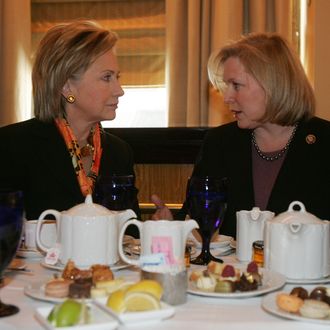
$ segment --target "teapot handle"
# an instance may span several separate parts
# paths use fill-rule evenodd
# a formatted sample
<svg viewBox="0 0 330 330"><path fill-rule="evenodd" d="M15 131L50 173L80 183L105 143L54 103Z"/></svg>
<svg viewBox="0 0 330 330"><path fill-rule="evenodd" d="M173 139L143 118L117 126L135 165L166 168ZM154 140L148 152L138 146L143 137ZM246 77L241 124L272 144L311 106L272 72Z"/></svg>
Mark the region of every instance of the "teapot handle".
<svg viewBox="0 0 330 330"><path fill-rule="evenodd" d="M139 259L128 258L125 254L123 250L123 240L126 229L129 225L136 225L138 228L140 234L140 238L142 237L141 232L142 234L142 227L143 223L142 223L138 220L132 219L134 220L129 220L124 223L120 230L118 242L118 248L119 254L121 259L128 264L131 264L137 266L139 265Z"/></svg>
<svg viewBox="0 0 330 330"><path fill-rule="evenodd" d="M61 213L55 210L51 209L50 209L41 213L37 222L36 231L36 244L38 248L42 251L47 253L47 251L52 247L48 247L43 244L41 240L41 227L43 222L46 221L45 216L50 214L53 215L56 219L56 226L57 230L56 231L58 235L58 226L59 226L58 222L59 222L61 217Z"/></svg>

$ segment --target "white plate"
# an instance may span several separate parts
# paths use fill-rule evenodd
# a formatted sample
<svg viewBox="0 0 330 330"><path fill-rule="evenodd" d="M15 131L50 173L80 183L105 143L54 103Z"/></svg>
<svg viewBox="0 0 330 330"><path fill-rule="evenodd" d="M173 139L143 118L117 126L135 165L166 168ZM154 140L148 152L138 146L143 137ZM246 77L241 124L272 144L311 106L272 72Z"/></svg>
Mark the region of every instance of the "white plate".
<svg viewBox="0 0 330 330"><path fill-rule="evenodd" d="M286 281L287 283L294 284L320 284L330 282L330 276L326 276L328 277L324 277L316 279L293 279L287 278Z"/></svg>
<svg viewBox="0 0 330 330"><path fill-rule="evenodd" d="M212 249L224 247L228 245L233 241L233 237L228 236L224 235L218 235L215 240L210 243L210 248ZM192 234L191 233L188 237L188 241L189 239L193 243L196 248L201 249L202 247L202 243L196 239L194 235Z"/></svg>
<svg viewBox="0 0 330 330"><path fill-rule="evenodd" d="M9 265L8 268L13 269L22 270L26 269L27 265L26 264L23 260L16 258L14 258Z"/></svg>
<svg viewBox="0 0 330 330"><path fill-rule="evenodd" d="M43 267L54 270L63 271L65 267L65 265L59 262L54 265L48 264L45 262L43 261L40 263ZM110 265L111 270L114 271L119 270L125 268L127 268L131 266L130 264L127 264L120 260L116 264Z"/></svg>
<svg viewBox="0 0 330 330"><path fill-rule="evenodd" d="M274 292L264 297L263 297L261 305L263 309L272 314L281 317L289 319L301 321L305 322L309 322L325 324L329 326L330 326L330 316L326 319L316 319L304 317L297 314L290 313L282 310L277 306L276 301L276 295L280 293L281 292Z"/></svg>
<svg viewBox="0 0 330 330"><path fill-rule="evenodd" d="M36 283L31 283L24 287L24 291L25 295L38 300L56 303L58 303L62 302L67 299L67 297L63 298L59 298L48 296L45 293L45 282L34 282ZM84 299L84 301L91 301L91 299Z"/></svg>
<svg viewBox="0 0 330 330"><path fill-rule="evenodd" d="M173 316L175 312L175 308L161 301L161 309L157 310L141 312L131 312L123 313L119 314L115 312L110 308L105 305L106 300L104 299L94 301L95 306L96 305L114 317L122 324L129 326L131 325L146 326L150 324L164 320Z"/></svg>
<svg viewBox="0 0 330 330"><path fill-rule="evenodd" d="M37 319L41 324L45 328L50 330L55 329L67 330L68 329L83 330L87 329L96 330L107 330L116 329L118 326L118 322L112 316L108 314L104 311L93 304L89 304L91 309L91 313L92 323L88 324L81 325L77 325L73 327L64 327L58 328L53 326L48 322L47 318L53 307L47 307L37 308L35 315Z"/></svg>
<svg viewBox="0 0 330 330"><path fill-rule="evenodd" d="M42 258L43 256L43 254L37 250L33 249L29 249L19 248L17 251L16 255L23 258Z"/></svg>
<svg viewBox="0 0 330 330"><path fill-rule="evenodd" d="M188 282L188 288L187 292L195 295L208 297L221 298L243 298L252 297L265 294L266 293L277 290L285 285L286 279L282 274L272 271L267 270L261 267L259 270L263 276L262 281L262 285L256 290L243 292L239 291L228 293L209 292L205 292L197 288L195 284L191 281ZM237 268L244 270L246 269L246 265L232 265ZM203 269L206 267L204 265Z"/></svg>

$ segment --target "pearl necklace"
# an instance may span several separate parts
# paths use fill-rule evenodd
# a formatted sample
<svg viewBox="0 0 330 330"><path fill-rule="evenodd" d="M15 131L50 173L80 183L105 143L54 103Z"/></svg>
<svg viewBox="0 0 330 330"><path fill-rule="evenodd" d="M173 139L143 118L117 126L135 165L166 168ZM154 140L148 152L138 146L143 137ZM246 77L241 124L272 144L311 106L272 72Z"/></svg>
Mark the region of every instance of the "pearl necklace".
<svg viewBox="0 0 330 330"><path fill-rule="evenodd" d="M266 156L260 149L256 141L254 131L252 131L251 136L252 142L259 156L263 159L267 161L273 161L278 159L284 155L285 153L289 148L291 142L296 132L298 125L299 124L296 124L288 141L284 148L279 151L276 155L272 156Z"/></svg>

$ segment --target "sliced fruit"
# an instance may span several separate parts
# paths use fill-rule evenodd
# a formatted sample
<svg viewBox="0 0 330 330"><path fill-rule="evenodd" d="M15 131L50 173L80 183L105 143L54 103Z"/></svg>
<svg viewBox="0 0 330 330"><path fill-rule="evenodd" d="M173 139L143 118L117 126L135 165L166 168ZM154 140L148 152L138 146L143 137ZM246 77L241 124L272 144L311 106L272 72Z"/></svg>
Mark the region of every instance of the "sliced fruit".
<svg viewBox="0 0 330 330"><path fill-rule="evenodd" d="M126 307L126 311L129 312L143 311L156 310L161 308L159 300L152 294L145 292L127 292L124 299L124 303Z"/></svg>
<svg viewBox="0 0 330 330"><path fill-rule="evenodd" d="M118 313L122 313L126 311L125 302L124 300L125 296L125 290L117 290L110 295L107 301L107 306L111 308L113 310Z"/></svg>
<svg viewBox="0 0 330 330"><path fill-rule="evenodd" d="M128 287L127 292L139 292L148 293L154 295L157 299L159 301L163 293L163 289L161 285L156 281L155 280L151 280L145 279L147 280L142 280Z"/></svg>
<svg viewBox="0 0 330 330"><path fill-rule="evenodd" d="M65 301L59 306L59 307L55 317L56 321L56 325L57 327L61 327L72 326L78 323L79 323L81 317L81 313L83 309L83 305L75 300L69 299Z"/></svg>

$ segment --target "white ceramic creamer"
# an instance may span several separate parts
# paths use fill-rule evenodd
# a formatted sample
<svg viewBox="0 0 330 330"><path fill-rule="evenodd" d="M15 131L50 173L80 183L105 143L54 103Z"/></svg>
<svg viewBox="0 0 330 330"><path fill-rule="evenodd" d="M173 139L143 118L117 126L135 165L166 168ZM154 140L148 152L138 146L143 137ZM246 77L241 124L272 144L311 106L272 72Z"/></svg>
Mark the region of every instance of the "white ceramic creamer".
<svg viewBox="0 0 330 330"><path fill-rule="evenodd" d="M251 261L252 257L252 242L259 240L263 240L265 222L273 218L275 214L269 211L261 211L258 207L254 207L251 211L243 210L236 212L237 225L236 230L236 255L239 261Z"/></svg>
<svg viewBox="0 0 330 330"><path fill-rule="evenodd" d="M185 247L188 234L194 229L199 227L195 220L177 221L167 220L147 221L143 222L135 220L130 220L125 222L119 234L119 253L121 258L127 263L135 265L139 265L141 260L127 257L124 252L122 247L123 245L123 239L126 228L130 225L136 225L140 233L141 251L141 256L149 255L159 253L163 253L165 254L169 264L175 264L184 260Z"/></svg>
<svg viewBox="0 0 330 330"><path fill-rule="evenodd" d="M265 268L281 273L290 279L297 279L301 280L310 279L318 279L330 275L330 223L326 220L321 220L310 213L306 212L304 204L298 201L294 201L289 206L288 211L280 214L273 219L266 222L264 240L264 262ZM299 206L301 210L295 210L294 206Z"/></svg>
<svg viewBox="0 0 330 330"><path fill-rule="evenodd" d="M132 210L118 211L112 211L100 205L93 203L91 195L87 195L85 202L76 206L66 211L60 212L51 209L45 211L40 215L37 226L36 235L37 246L46 253L49 248L42 244L40 234L40 228L46 216L50 214L56 217L57 233L57 244L60 250L59 262L66 264L69 259L74 261L76 265L83 268L87 268L94 264L103 264L110 265L114 264L119 260L118 247L118 235L120 229L126 221L132 218L136 218L135 214Z"/></svg>

